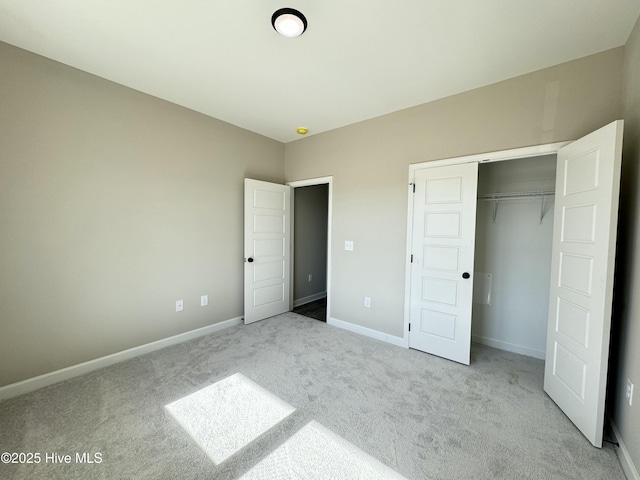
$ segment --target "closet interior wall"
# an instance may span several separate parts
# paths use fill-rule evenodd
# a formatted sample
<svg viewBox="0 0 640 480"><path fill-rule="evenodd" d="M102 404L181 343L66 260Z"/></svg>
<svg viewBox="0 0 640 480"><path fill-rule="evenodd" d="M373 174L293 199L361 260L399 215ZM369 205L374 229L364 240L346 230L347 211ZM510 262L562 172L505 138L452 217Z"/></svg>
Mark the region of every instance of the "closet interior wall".
<svg viewBox="0 0 640 480"><path fill-rule="evenodd" d="M496 204L494 200L479 198L477 208L475 258L474 295L472 318L472 338L475 342L538 358L545 359L552 244L554 195L546 195L544 199L544 207L541 211L542 196L529 196L500 198ZM555 191L556 155L479 164L478 198L496 194L549 191Z"/></svg>

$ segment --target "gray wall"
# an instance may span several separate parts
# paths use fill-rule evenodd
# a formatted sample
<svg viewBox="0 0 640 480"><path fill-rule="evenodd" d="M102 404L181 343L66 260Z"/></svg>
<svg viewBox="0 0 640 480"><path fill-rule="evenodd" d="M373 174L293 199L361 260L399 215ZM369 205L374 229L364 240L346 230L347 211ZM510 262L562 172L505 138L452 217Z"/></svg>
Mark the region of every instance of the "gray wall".
<svg viewBox="0 0 640 480"><path fill-rule="evenodd" d="M294 188L295 200L294 211L294 306L298 300L326 293L327 249L328 195L328 184L323 184L304 187ZM312 280L308 281L309 274L313 275Z"/></svg>
<svg viewBox="0 0 640 480"><path fill-rule="evenodd" d="M285 145L285 173L287 181L333 175L332 219L331 314L333 318L401 337L403 333L405 262L407 221L408 171L409 164L444 158L575 139L621 117L623 47L443 99L289 143ZM354 252L344 252L344 240L354 240ZM365 294L372 298L372 308L365 308L362 301ZM551 102L555 88L558 92L557 103Z"/></svg>
<svg viewBox="0 0 640 480"><path fill-rule="evenodd" d="M608 403L609 413L617 426L628 449L636 469L640 470L640 194L640 109L640 20L636 25L625 48L624 67L624 113L625 127L623 145L623 156L618 249L614 308L613 331L611 349L612 353ZM627 377L635 384L633 407L626 404L625 387Z"/></svg>
<svg viewBox="0 0 640 480"><path fill-rule="evenodd" d="M493 223L493 201L478 201L476 229L475 271L492 274L491 305L473 304L472 333L475 341L522 354L543 358L546 350L546 338L551 265L554 196L545 198L545 212L542 225L539 223L541 198L522 198L499 201L496 213L496 224ZM498 162L479 165L478 195L485 194L545 190L555 191L556 155Z"/></svg>
<svg viewBox="0 0 640 480"><path fill-rule="evenodd" d="M0 325L0 386L242 315L243 177L283 182L283 144L5 44L0 43ZM175 313L175 300L184 299L184 312ZM202 294L209 294L209 307L199 307Z"/></svg>

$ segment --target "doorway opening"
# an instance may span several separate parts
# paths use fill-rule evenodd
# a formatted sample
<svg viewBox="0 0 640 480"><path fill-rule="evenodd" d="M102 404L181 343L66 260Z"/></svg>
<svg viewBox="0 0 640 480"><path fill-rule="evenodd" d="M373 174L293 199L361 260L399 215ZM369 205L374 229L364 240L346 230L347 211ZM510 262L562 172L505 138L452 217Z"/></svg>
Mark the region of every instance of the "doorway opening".
<svg viewBox="0 0 640 480"><path fill-rule="evenodd" d="M473 279L472 342L545 360L551 264L556 166L556 153L543 156L480 164L478 171L478 199L476 213L475 262Z"/></svg>
<svg viewBox="0 0 640 480"><path fill-rule="evenodd" d="M328 300L329 284L330 255L331 177L288 183L292 188L292 216L293 224L291 282L292 311L307 317L326 322L329 317L329 304Z"/></svg>

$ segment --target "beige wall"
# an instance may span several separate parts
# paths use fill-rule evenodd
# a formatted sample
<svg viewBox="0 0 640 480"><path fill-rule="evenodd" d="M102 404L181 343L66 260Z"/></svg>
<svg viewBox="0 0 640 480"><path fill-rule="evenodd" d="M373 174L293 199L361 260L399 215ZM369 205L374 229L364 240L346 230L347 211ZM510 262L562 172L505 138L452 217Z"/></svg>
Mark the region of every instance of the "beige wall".
<svg viewBox="0 0 640 480"><path fill-rule="evenodd" d="M640 197L639 193L640 189L640 20L636 25L625 48L624 67L624 114L625 126L623 146L623 156L618 251L614 319L612 341L612 355L608 403L609 413L620 432L636 468L640 471ZM625 388L627 377L635 384L633 406L626 404Z"/></svg>
<svg viewBox="0 0 640 480"><path fill-rule="evenodd" d="M285 146L285 175L287 181L333 175L333 195L331 317L396 336L402 336L404 292L408 164L437 159L575 139L621 117L623 47L478 89L290 143ZM344 240L354 240L354 252L344 252ZM363 308L364 295L372 296L372 309Z"/></svg>
<svg viewBox="0 0 640 480"><path fill-rule="evenodd" d="M283 182L283 144L4 44L0 45L0 386L238 316L243 314L242 287L242 179L246 176L274 182ZM184 299L184 312L175 313L175 300ZM202 294L209 294L209 307L198 306Z"/></svg>

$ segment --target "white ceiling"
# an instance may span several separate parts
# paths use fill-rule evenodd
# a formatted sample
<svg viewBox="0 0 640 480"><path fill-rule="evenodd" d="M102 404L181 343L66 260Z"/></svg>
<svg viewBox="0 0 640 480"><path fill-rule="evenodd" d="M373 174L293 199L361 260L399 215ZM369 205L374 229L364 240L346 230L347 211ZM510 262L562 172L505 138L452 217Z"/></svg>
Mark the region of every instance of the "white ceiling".
<svg viewBox="0 0 640 480"><path fill-rule="evenodd" d="M298 126L308 127L310 135L371 118L626 44L625 43L640 13L640 0L627 0L181 0L0 0L0 40L283 142L299 139L295 131ZM298 8L308 18L308 30L300 37L292 40L276 34L270 23L272 13L280 7Z"/></svg>

